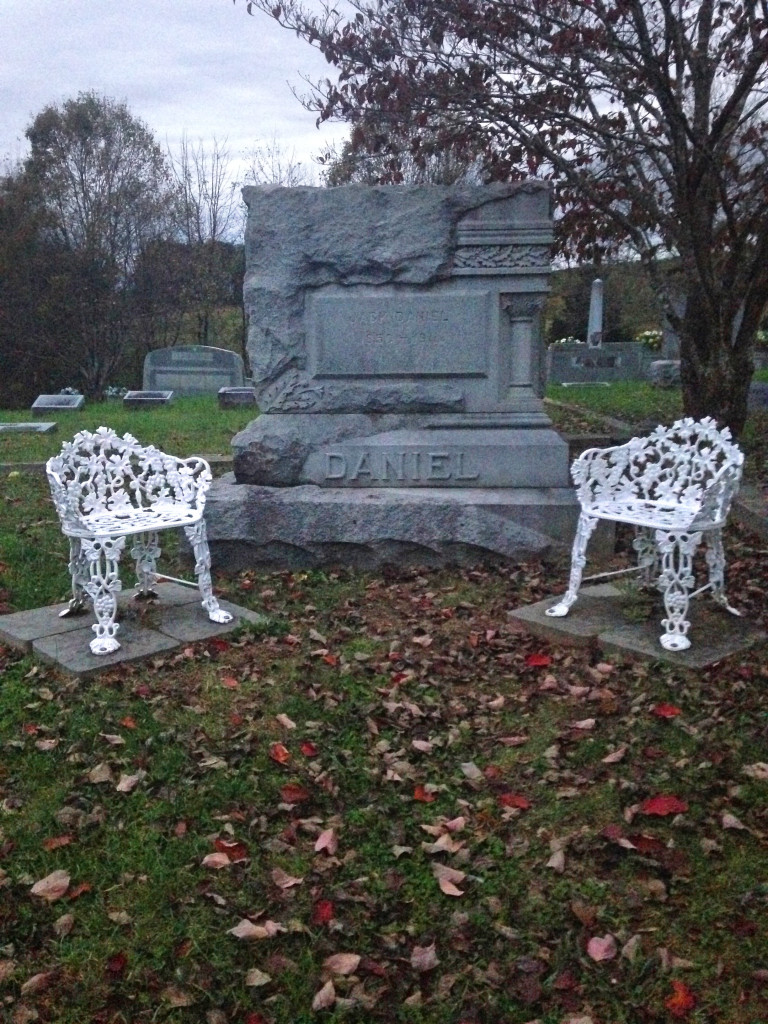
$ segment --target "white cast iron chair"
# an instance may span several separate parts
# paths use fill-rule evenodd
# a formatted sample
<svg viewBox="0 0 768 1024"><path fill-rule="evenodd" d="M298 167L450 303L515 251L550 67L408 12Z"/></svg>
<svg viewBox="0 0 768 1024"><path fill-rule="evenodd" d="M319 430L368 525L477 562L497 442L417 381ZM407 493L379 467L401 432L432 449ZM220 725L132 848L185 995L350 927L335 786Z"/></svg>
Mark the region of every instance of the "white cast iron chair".
<svg viewBox="0 0 768 1024"><path fill-rule="evenodd" d="M739 488L744 458L727 428L720 430L710 417L701 420L681 419L668 428L658 426L651 434L611 448L586 450L572 464L571 471L581 508L574 544L568 590L560 601L545 611L548 616L564 617L576 599L582 578L588 541L600 518L636 526L634 547L638 554L638 569L662 591L666 613L660 643L666 650L679 651L689 648L687 612L690 598L710 588L714 599L733 614L740 614L727 603L724 590L725 562L721 535L732 500ZM694 592L693 557L703 535L707 540L706 559L710 580Z"/></svg>
<svg viewBox="0 0 768 1024"><path fill-rule="evenodd" d="M150 596L157 580L156 563L159 555L158 530L183 527L195 556L195 571L204 609L213 622L224 623L232 620L232 614L220 608L211 588L210 557L203 514L212 472L203 458L178 459L151 446L144 447L128 432L121 438L111 428L99 427L96 432L81 431L46 463L47 476L64 535L69 538L72 599L62 615L75 614L83 609L86 595L92 601L97 623L92 627L97 637L89 643L93 655L103 655L117 650L116 594L122 589L117 567L128 536L135 537L131 552L136 564L138 597Z"/></svg>

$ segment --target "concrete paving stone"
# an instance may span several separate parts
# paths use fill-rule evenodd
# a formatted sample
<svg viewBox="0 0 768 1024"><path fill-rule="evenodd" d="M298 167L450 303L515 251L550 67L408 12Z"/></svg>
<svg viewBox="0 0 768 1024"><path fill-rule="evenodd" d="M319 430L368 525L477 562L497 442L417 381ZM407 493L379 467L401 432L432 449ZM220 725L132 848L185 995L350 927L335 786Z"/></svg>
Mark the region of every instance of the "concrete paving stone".
<svg viewBox="0 0 768 1024"><path fill-rule="evenodd" d="M67 602L52 606L13 613L0 616L0 641L14 647L27 651L31 651L33 641L39 638L63 634L78 630L91 621L91 613L89 609L82 614L59 619L59 613L67 608Z"/></svg>
<svg viewBox="0 0 768 1024"><path fill-rule="evenodd" d="M32 643L32 652L41 659L73 675L84 676L123 664L143 659L175 648L179 645L174 639L154 630L129 622L122 622L117 637L122 646L112 654L98 656L91 653L89 645L95 634L89 626L64 634L58 634L37 639Z"/></svg>
<svg viewBox="0 0 768 1024"><path fill-rule="evenodd" d="M616 607L622 593L611 583L582 588L577 601L565 618L554 618L546 615L545 610L560 601L561 595L549 597L535 604L514 609L507 615L510 619L520 623L532 634L554 642L563 641L579 646L588 646L604 629L617 623Z"/></svg>
<svg viewBox="0 0 768 1024"><path fill-rule="evenodd" d="M664 615L661 597L656 598L652 615L642 621L635 622L627 621L621 607L621 591L610 583L584 588L567 616L562 618L549 618L544 611L559 600L559 596L547 598L533 605L516 609L509 613L509 618L523 625L534 635L558 642L587 647L594 642L605 651L613 654L664 662L688 668L702 668L736 654L741 654L768 640L768 635L758 626L719 607L706 595L691 602L689 636L692 646L685 652L668 652L658 643L663 629L660 621Z"/></svg>
<svg viewBox="0 0 768 1024"><path fill-rule="evenodd" d="M182 643L189 643L232 632L245 622L257 624L263 620L263 616L222 600L219 607L232 613L234 617L232 621L222 624L212 622L201 605L194 608L187 606L166 609L161 612L157 628L164 634Z"/></svg>

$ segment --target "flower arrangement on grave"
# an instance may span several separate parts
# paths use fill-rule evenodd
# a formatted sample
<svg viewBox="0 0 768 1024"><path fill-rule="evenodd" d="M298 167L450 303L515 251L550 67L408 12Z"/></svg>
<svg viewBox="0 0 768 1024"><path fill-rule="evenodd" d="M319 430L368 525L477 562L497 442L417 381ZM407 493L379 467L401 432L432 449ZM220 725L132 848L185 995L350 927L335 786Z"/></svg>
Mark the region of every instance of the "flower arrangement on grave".
<svg viewBox="0 0 768 1024"><path fill-rule="evenodd" d="M79 389L72 387L65 387L59 390L59 395L81 395L82 393Z"/></svg>
<svg viewBox="0 0 768 1024"><path fill-rule="evenodd" d="M642 344L647 348L654 352L659 352L662 346L663 334L661 330L657 329L649 329L639 333L634 337L635 342Z"/></svg>
<svg viewBox="0 0 768 1024"><path fill-rule="evenodd" d="M551 343L554 346L577 345L585 345L584 341L573 336L567 336L557 339Z"/></svg>

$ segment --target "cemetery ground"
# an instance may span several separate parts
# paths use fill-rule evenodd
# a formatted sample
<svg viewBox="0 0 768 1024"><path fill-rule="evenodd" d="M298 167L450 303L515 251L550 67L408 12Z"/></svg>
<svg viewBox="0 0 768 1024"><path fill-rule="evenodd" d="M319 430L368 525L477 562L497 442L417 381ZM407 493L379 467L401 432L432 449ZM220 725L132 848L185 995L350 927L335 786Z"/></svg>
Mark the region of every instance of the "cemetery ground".
<svg viewBox="0 0 768 1024"><path fill-rule="evenodd" d="M415 1024L656 1024L678 1020L711 1024L763 1024L768 1018L768 657L764 648L696 672L533 639L510 622L506 612L564 588L568 562L435 570L251 572L216 577L221 595L265 615L263 625L79 681L0 646L0 1001L9 1022L255 1024L337 1021ZM67 595L66 549L43 475L6 470L0 475L0 601L5 612L52 603ZM227 450L210 438L214 420L228 438L248 412L201 413L196 437L180 401L173 409L110 417L110 424L179 454ZM726 531L729 594L750 620L766 625L767 542L733 523ZM18 464L41 459L80 427L100 425L105 406L60 418L59 435L8 439ZM640 593L627 589L625 616L657 615ZM592 412L560 411L570 430L597 428ZM749 472L764 484L766 460L754 441ZM627 420L626 407L600 411Z"/></svg>

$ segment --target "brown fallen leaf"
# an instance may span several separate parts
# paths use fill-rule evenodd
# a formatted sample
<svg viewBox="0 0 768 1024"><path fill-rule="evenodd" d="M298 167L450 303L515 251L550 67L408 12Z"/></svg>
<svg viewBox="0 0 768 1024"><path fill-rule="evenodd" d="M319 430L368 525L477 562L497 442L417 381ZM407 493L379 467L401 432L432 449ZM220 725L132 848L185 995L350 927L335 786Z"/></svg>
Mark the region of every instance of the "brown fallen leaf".
<svg viewBox="0 0 768 1024"><path fill-rule="evenodd" d="M458 889L456 883L462 882L466 876L465 873L440 863L433 864L433 873L437 880L440 888L444 894L457 897L464 895L464 891Z"/></svg>
<svg viewBox="0 0 768 1024"><path fill-rule="evenodd" d="M727 812L723 812L721 820L722 829L747 830L747 827L734 815Z"/></svg>
<svg viewBox="0 0 768 1024"><path fill-rule="evenodd" d="M173 1007L184 1007L194 1005L195 999L191 993L176 986L170 985L165 988L161 994L161 998Z"/></svg>
<svg viewBox="0 0 768 1024"><path fill-rule="evenodd" d="M411 966L414 970L421 973L434 969L440 962L437 956L435 945L433 942L430 946L422 947L416 945L412 951L410 960Z"/></svg>
<svg viewBox="0 0 768 1024"><path fill-rule="evenodd" d="M337 852L338 846L338 840L333 828L321 832L316 841L314 847L315 852L326 851L331 857Z"/></svg>
<svg viewBox="0 0 768 1024"><path fill-rule="evenodd" d="M93 784L98 784L113 783L113 778L112 771L110 767L106 762L102 762L87 773L86 779Z"/></svg>
<svg viewBox="0 0 768 1024"><path fill-rule="evenodd" d="M291 876L283 870L279 868L275 868L271 873L271 877L274 883L281 889L287 889L302 883L304 879L300 877Z"/></svg>
<svg viewBox="0 0 768 1024"><path fill-rule="evenodd" d="M248 941L253 940L260 940L273 937L277 934L287 930L283 925L269 920L259 924L255 924L245 917L235 926L227 932L237 938Z"/></svg>
<svg viewBox="0 0 768 1024"><path fill-rule="evenodd" d="M20 992L22 996L33 995L41 992L48 988L57 975L57 971L42 972L31 976L27 981L22 984Z"/></svg>
<svg viewBox="0 0 768 1024"><path fill-rule="evenodd" d="M361 960L361 956L353 953L339 953L330 956L325 959L323 963L324 968L334 974L342 976L352 974L357 970Z"/></svg>
<svg viewBox="0 0 768 1024"><path fill-rule="evenodd" d="M619 763L625 756L629 748L627 744L623 744L612 751L601 760L601 763L608 764L612 764Z"/></svg>
<svg viewBox="0 0 768 1024"><path fill-rule="evenodd" d="M594 937L589 940L587 947L587 953L590 958L597 962L612 960L617 956L617 944L614 936L609 933L601 937Z"/></svg>
<svg viewBox="0 0 768 1024"><path fill-rule="evenodd" d="M121 774L116 787L116 792L126 793L130 793L147 774L145 770L139 768L138 772L132 775Z"/></svg>
<svg viewBox="0 0 768 1024"><path fill-rule="evenodd" d="M51 902L62 897L67 892L70 882L70 876L65 870L56 870L35 883L30 890L31 894L47 901Z"/></svg>
<svg viewBox="0 0 768 1024"><path fill-rule="evenodd" d="M12 976L17 966L16 961L9 959L0 960L0 984Z"/></svg>
<svg viewBox="0 0 768 1024"><path fill-rule="evenodd" d="M270 983L272 979L270 975L256 968L251 968L246 974L244 982L247 987L262 987Z"/></svg>
<svg viewBox="0 0 768 1024"><path fill-rule="evenodd" d="M226 853L216 851L206 855L201 862L201 866L217 870L227 867L232 863Z"/></svg>
<svg viewBox="0 0 768 1024"><path fill-rule="evenodd" d="M55 934L61 938L65 937L70 934L74 926L75 919L73 914L67 913L59 917L52 926Z"/></svg>
<svg viewBox="0 0 768 1024"><path fill-rule="evenodd" d="M312 1001L311 1008L315 1011L332 1007L336 1000L336 993L332 981L327 981L315 995Z"/></svg>

